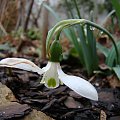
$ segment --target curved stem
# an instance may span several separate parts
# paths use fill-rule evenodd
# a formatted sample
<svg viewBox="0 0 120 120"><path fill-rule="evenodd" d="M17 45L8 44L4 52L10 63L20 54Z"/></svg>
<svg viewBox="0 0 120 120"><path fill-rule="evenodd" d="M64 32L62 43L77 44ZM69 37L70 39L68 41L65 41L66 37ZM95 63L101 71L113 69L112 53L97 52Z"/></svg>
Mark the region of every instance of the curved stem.
<svg viewBox="0 0 120 120"><path fill-rule="evenodd" d="M62 29L76 24L83 24L85 22L84 19L67 19L69 20L65 20L61 21L54 26L48 33L47 39L46 42L46 47L47 51L48 51L50 44L51 41L53 36L58 33L59 30L59 33Z"/></svg>
<svg viewBox="0 0 120 120"><path fill-rule="evenodd" d="M66 26L67 27L71 26L75 24L82 24L86 21L83 19L67 19L69 20L65 20L58 22L48 33L47 38L46 42L47 40L46 45L46 49L48 49L53 36Z"/></svg>
<svg viewBox="0 0 120 120"><path fill-rule="evenodd" d="M107 30L95 23L88 20L82 19L67 19L69 20L65 20L61 21L57 24L48 32L47 41L46 48L48 53L49 51L49 49L52 38L55 34L57 35L57 39L59 39L60 34L63 29L69 27L73 25L78 24L84 25L87 24L98 29L102 31L106 34L108 35L112 42L115 48L117 60L117 64L119 61L119 55L117 47L113 37Z"/></svg>
<svg viewBox="0 0 120 120"><path fill-rule="evenodd" d="M119 53L117 47L117 46L113 37L107 30L103 28L92 22L87 20L85 20L85 24L87 24L100 30L107 34L108 36L111 40L115 48L117 60L117 63L119 63Z"/></svg>

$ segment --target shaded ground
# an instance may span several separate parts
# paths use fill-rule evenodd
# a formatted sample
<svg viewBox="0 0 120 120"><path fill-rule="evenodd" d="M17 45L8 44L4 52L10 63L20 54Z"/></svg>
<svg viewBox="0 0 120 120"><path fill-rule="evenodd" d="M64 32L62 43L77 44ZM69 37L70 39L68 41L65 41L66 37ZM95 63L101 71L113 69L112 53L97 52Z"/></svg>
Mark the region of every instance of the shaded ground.
<svg viewBox="0 0 120 120"><path fill-rule="evenodd" d="M6 118L0 114L0 120L5 120L3 119L12 118L8 120L19 120L19 118L26 115L26 111L27 111L27 115L32 109L35 109L43 112L48 115L57 120L120 120L120 83L116 80L115 76L111 76L95 75L90 78L89 79L84 76L88 76L87 75L79 64L76 59L70 59L66 61L62 61L62 68L66 74L71 74L82 77L89 80L96 88L99 94L99 101L96 102L82 97L71 90L67 87L63 85L55 89L47 89L44 85L40 84L39 83L42 77L37 74L20 70L16 69L2 68L0 70L0 82L1 82L9 87L12 91L20 104L25 104L25 106L18 106L18 108L12 107L14 113L15 108L16 109L23 108L22 109L20 114L17 110L17 114L13 115L12 111L8 111L6 112L11 113L11 117L10 114ZM9 35L8 37L1 40L1 44L5 45L1 46L0 53L0 58L11 57L23 57L31 60L41 67L44 67L47 63L46 61L42 61L39 63L38 55L36 52L36 48L40 47L39 46L39 41L27 41L25 40L21 41L17 41L12 38ZM68 50L69 45L66 41L62 44L64 44L66 49ZM6 108L0 108L0 112L5 109ZM11 45L4 43L5 41L9 43ZM105 67L101 66L104 71ZM26 107L26 104L30 106ZM13 49L10 48L12 47Z"/></svg>
<svg viewBox="0 0 120 120"><path fill-rule="evenodd" d="M24 103L30 105L30 107L42 111L53 118L57 120L107 120L119 120L120 118L120 88L112 88L110 87L108 82L102 78L98 77L98 76L93 79L92 82L96 87L96 88L99 93L99 101L95 102L82 97L78 95L71 90L67 87L63 85L55 89L47 89L44 85L40 84L39 83L40 80L42 76L37 75L37 74L19 70L15 69L14 68L11 73L9 68L4 68L0 69L0 78L1 82L7 85L13 92L18 100L19 103ZM62 68L63 68L65 72L83 77L80 73L81 72L79 67L78 67L72 63L70 65L63 62ZM41 66L45 66L46 63L41 62ZM11 120L14 118L19 120L19 117L13 117Z"/></svg>

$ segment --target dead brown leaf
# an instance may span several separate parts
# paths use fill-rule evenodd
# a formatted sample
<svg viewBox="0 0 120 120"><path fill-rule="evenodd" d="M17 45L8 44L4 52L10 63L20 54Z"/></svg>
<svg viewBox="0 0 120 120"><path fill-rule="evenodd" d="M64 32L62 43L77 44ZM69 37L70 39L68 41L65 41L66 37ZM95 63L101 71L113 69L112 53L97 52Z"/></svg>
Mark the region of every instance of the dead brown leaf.
<svg viewBox="0 0 120 120"><path fill-rule="evenodd" d="M106 120L107 116L105 112L102 110L101 111L100 116L100 120Z"/></svg>
<svg viewBox="0 0 120 120"><path fill-rule="evenodd" d="M120 82L115 75L110 75L112 76L108 76L107 79L109 83L112 88L120 87Z"/></svg>

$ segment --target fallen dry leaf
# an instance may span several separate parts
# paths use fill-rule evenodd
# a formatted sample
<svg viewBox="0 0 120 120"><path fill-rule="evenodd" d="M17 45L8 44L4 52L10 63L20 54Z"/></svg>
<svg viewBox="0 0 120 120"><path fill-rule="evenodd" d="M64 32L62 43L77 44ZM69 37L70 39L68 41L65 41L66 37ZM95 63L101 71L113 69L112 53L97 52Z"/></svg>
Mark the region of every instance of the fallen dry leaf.
<svg viewBox="0 0 120 120"><path fill-rule="evenodd" d="M119 81L115 75L110 75L112 76L108 76L107 79L109 83L112 88L120 87L120 79Z"/></svg>
<svg viewBox="0 0 120 120"><path fill-rule="evenodd" d="M107 116L105 112L102 110L101 111L100 116L100 120L106 120Z"/></svg>

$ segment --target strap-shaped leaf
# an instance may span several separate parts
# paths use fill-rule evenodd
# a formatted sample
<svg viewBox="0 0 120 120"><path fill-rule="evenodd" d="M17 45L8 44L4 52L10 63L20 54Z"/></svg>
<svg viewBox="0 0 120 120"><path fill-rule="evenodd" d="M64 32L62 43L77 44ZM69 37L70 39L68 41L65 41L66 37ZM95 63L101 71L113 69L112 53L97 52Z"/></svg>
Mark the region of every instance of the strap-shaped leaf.
<svg viewBox="0 0 120 120"><path fill-rule="evenodd" d="M108 57L108 55L110 51L110 50L99 43L97 41L96 46L100 52L101 52L106 56L104 57Z"/></svg>
<svg viewBox="0 0 120 120"><path fill-rule="evenodd" d="M116 66L118 67L113 67L113 70L120 81L120 66Z"/></svg>
<svg viewBox="0 0 120 120"><path fill-rule="evenodd" d="M114 46L112 46L111 50L110 50L108 55L106 59L106 64L111 67L113 67L114 63L117 64L118 64L116 61L116 52ZM116 43L116 44L118 51L120 51L120 41ZM118 61L120 64L120 57ZM119 54L120 54L120 53L119 52Z"/></svg>
<svg viewBox="0 0 120 120"><path fill-rule="evenodd" d="M118 0L111 0L113 6L116 12L117 18L118 16L119 25L120 27L120 1Z"/></svg>

